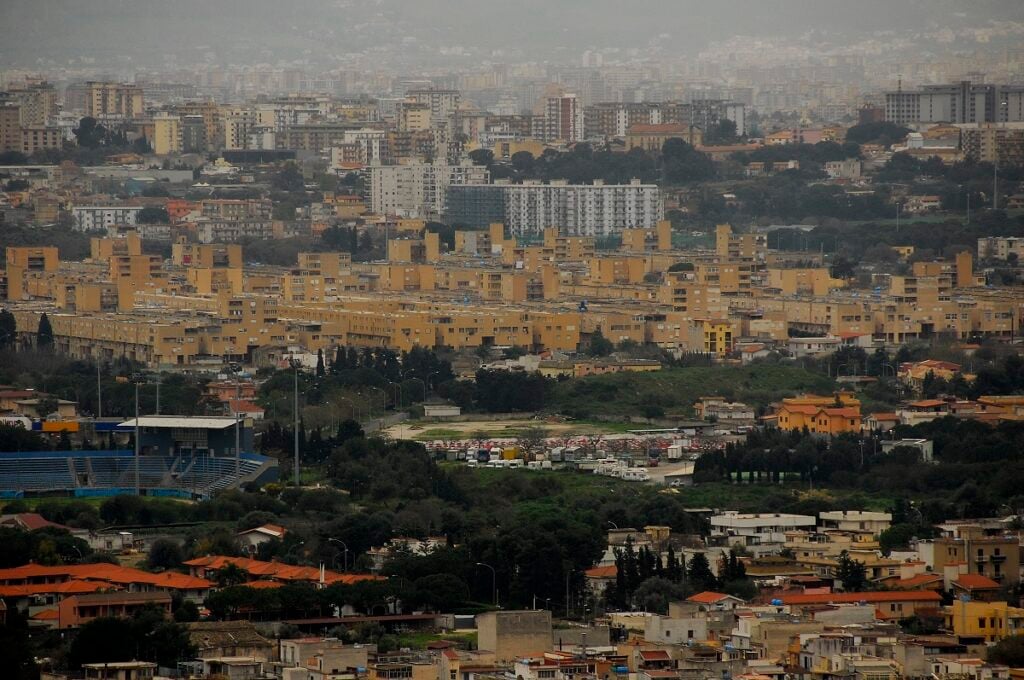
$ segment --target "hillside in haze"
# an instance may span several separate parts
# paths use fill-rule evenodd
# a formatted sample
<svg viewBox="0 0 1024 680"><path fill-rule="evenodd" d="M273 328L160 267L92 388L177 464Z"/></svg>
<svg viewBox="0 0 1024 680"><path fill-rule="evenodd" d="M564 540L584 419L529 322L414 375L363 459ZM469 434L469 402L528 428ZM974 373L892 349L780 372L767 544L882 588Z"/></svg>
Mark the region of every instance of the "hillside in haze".
<svg viewBox="0 0 1024 680"><path fill-rule="evenodd" d="M441 49L460 45L466 57L569 60L588 48L646 48L657 35L663 51L691 55L712 42L738 35L797 37L814 33L836 45L881 30L916 32L934 27L983 26L1002 20L1024 21L1024 3L1016 0L865 0L726 0L712 3L689 0L515 0L235 0L4 0L0 5L0 64L31 65L39 60L61 63L80 58L113 65L130 60L146 65L161 65L170 58L182 63L204 60L226 63L291 60L327 63L338 55L401 47L407 59L421 59L440 54Z"/></svg>

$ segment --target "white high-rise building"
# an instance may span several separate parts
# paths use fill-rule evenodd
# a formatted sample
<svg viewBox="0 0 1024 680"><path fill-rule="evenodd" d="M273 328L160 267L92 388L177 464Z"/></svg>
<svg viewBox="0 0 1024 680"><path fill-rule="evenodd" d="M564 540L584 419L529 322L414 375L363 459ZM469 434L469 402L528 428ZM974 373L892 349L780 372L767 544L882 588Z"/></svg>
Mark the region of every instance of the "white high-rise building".
<svg viewBox="0 0 1024 680"><path fill-rule="evenodd" d="M505 223L513 236L536 235L548 227L558 227L564 235L601 237L616 234L627 228L654 228L663 217L663 205L658 186L634 181L626 185L607 185L599 181L591 185L572 185L564 183L508 185L504 188L505 198L504 203Z"/></svg>
<svg viewBox="0 0 1024 680"><path fill-rule="evenodd" d="M375 213L411 218L421 218L438 219L444 212L448 186L464 184L488 184L489 174L486 168L469 163L454 165L442 163L425 163L419 162L403 165L370 167L370 184L371 210Z"/></svg>

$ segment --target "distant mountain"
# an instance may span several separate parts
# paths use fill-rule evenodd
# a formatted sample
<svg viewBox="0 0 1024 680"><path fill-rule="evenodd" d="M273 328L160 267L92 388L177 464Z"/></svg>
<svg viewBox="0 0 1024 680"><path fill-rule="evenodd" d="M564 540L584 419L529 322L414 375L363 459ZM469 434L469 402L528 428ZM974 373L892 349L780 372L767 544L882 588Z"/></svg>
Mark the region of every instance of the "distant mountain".
<svg viewBox="0 0 1024 680"><path fill-rule="evenodd" d="M590 48L643 47L659 34L682 53L694 53L711 42L737 35L800 36L814 30L839 41L879 30L908 30L975 25L1004 20L1024 21L1024 2L1017 0L766 0L251 0L0 0L0 65L27 65L40 60L63 62L84 57L112 65L129 61L153 67L171 55L183 63L210 57L222 63L303 59L326 62L329 55L384 48L394 56L438 53L441 47L461 46L474 57L500 50L510 58L557 59Z"/></svg>

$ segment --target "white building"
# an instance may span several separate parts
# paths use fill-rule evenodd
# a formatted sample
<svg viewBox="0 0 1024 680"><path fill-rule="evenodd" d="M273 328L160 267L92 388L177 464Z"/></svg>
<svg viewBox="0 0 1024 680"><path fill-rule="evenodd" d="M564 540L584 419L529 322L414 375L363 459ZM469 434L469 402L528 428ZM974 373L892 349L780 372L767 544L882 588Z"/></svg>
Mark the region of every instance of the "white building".
<svg viewBox="0 0 1024 680"><path fill-rule="evenodd" d="M73 228L77 231L84 231L105 230L110 227L122 225L135 225L139 213L143 208L139 206L77 206L72 208Z"/></svg>
<svg viewBox="0 0 1024 680"><path fill-rule="evenodd" d="M600 181L590 185L573 185L563 182L553 182L549 184L529 183L504 186L505 202L505 222L512 236L538 235L547 227L557 226L563 235L600 237L616 234L627 228L654 228L663 218L664 211L659 188L653 184L644 184L634 179L629 185L607 185Z"/></svg>
<svg viewBox="0 0 1024 680"><path fill-rule="evenodd" d="M197 237L200 243L208 244L213 243L235 243L244 239L265 240L273 237L272 221L268 219L221 219L199 218L195 221Z"/></svg>
<svg viewBox="0 0 1024 680"><path fill-rule="evenodd" d="M489 174L486 168L468 163L453 165L438 163L412 163L404 165L371 167L370 174L371 209L373 213L410 218L438 218L443 214L448 186L462 184L486 185L489 180Z"/></svg>
<svg viewBox="0 0 1024 680"><path fill-rule="evenodd" d="M726 538L730 544L750 545L781 544L785 542L785 532L802 529L813 529L817 523L816 518L812 516L778 513L766 513L744 514L732 511L710 517L711 536Z"/></svg>
<svg viewBox="0 0 1024 680"><path fill-rule="evenodd" d="M877 535L891 527L892 515L885 512L845 511L829 511L820 513L821 527L825 529L834 529L853 532L869 532L873 535Z"/></svg>
<svg viewBox="0 0 1024 680"><path fill-rule="evenodd" d="M979 259L987 259L1008 260L1011 254L1015 255L1018 262L1024 262L1024 238L1020 237L984 237L978 239L977 246Z"/></svg>

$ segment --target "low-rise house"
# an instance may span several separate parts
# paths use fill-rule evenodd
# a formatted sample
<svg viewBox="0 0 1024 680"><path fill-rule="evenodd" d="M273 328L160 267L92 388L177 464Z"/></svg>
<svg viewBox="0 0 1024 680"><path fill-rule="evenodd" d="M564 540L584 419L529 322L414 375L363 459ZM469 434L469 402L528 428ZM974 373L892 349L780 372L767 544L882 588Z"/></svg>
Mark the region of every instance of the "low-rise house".
<svg viewBox="0 0 1024 680"><path fill-rule="evenodd" d="M794 594L781 597L782 604L796 612L800 612L832 604L848 604L873 607L877 618L884 620L896 620L906 618L920 614L938 611L942 598L937 592L928 590L919 591L903 591L883 592L879 591L861 592Z"/></svg>
<svg viewBox="0 0 1024 680"><path fill-rule="evenodd" d="M203 659L226 657L249 657L269 662L277 657L274 642L260 635L252 623L247 621L203 621L186 624L191 642L196 648L196 658Z"/></svg>
<svg viewBox="0 0 1024 680"><path fill-rule="evenodd" d="M129 618L140 611L156 608L163 611L166 617L171 614L171 596L164 592L108 592L74 595L66 598L58 604L58 616L57 629L76 628L97 618L115 617L122 618Z"/></svg>
<svg viewBox="0 0 1024 680"><path fill-rule="evenodd" d="M823 529L837 529L842 531L859 532L867 532L876 537L890 527L892 520L892 514L884 512L854 511L842 510L844 511L828 511L819 513L820 525Z"/></svg>
<svg viewBox="0 0 1024 680"><path fill-rule="evenodd" d="M236 533L236 538L241 548L247 552L254 553L258 548L261 545L272 540L283 540L288 530L282 526L268 523L251 529Z"/></svg>

